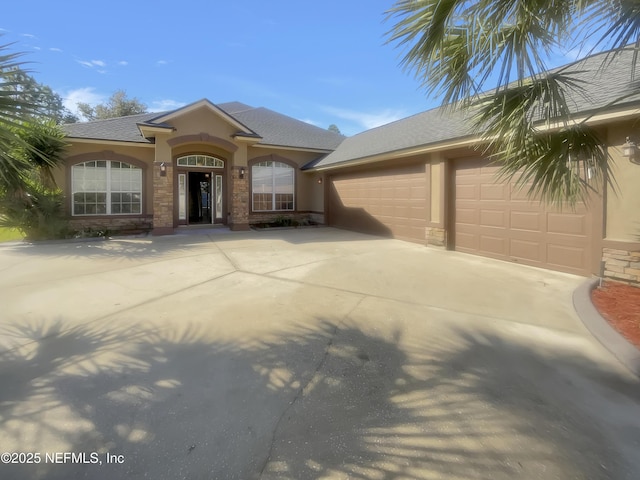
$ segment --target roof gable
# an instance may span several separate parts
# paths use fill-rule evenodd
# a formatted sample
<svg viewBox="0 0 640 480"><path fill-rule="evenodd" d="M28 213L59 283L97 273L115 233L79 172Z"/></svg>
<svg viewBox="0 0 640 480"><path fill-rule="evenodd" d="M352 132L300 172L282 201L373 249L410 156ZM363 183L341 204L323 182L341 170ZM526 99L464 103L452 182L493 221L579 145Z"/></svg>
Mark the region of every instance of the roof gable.
<svg viewBox="0 0 640 480"><path fill-rule="evenodd" d="M207 99L202 99L185 106L167 113L163 113L148 121L149 124L164 124L179 117L186 115L198 109L205 108L211 111L243 133L252 134L256 135L257 133L248 127L221 108L211 102Z"/></svg>

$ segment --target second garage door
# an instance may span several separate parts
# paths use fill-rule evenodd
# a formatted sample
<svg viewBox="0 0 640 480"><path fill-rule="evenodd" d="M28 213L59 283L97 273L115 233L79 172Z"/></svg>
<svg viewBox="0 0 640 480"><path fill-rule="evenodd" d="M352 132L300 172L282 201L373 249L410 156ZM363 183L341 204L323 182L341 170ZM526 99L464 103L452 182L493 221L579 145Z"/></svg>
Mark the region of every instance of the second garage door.
<svg viewBox="0 0 640 480"><path fill-rule="evenodd" d="M525 190L518 190L512 182L496 182L495 175L498 167L483 161L458 161L455 170L455 199L454 242L456 250L581 275L589 275L591 271L591 235L593 227L592 218L584 204L579 204L574 210L567 208L562 211L527 199Z"/></svg>
<svg viewBox="0 0 640 480"><path fill-rule="evenodd" d="M425 243L427 188L424 163L398 167L332 175L329 179L328 211L330 225L378 235L383 235L414 242Z"/></svg>

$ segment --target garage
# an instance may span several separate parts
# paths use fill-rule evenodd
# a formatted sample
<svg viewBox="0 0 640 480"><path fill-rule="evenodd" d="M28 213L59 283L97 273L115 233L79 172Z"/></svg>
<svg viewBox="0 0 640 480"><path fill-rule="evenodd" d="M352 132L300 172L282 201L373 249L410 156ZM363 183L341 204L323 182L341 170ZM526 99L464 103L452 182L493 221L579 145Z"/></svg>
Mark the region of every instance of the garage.
<svg viewBox="0 0 640 480"><path fill-rule="evenodd" d="M593 215L588 212L584 204L578 204L574 209L568 208L561 210L536 202L531 202L526 197L526 190L518 190L512 182L496 182L495 175L498 167L485 160L461 161L456 163L454 172L453 247L458 251L581 275L591 275Z"/></svg>
<svg viewBox="0 0 640 480"><path fill-rule="evenodd" d="M413 164L395 167L335 174L328 178L328 223L333 226L377 235L388 236L400 239L424 244L427 213L427 180L424 163Z"/></svg>

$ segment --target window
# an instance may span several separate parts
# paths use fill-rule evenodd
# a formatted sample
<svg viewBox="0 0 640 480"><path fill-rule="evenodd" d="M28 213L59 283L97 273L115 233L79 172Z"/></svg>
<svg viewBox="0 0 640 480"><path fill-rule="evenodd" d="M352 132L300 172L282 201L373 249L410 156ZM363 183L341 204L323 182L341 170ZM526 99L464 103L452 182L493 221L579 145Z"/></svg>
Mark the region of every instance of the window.
<svg viewBox="0 0 640 480"><path fill-rule="evenodd" d="M179 157L177 160L177 165L180 166L200 167L219 168L224 168L224 161L218 158L206 155L189 155L187 156Z"/></svg>
<svg viewBox="0 0 640 480"><path fill-rule="evenodd" d="M254 164L252 168L252 199L253 211L290 211L294 210L294 179L295 173L294 168L282 162L266 161Z"/></svg>
<svg viewBox="0 0 640 480"><path fill-rule="evenodd" d="M99 160L85 162L72 166L72 183L73 215L104 215L141 214L142 182L142 169L124 162Z"/></svg>

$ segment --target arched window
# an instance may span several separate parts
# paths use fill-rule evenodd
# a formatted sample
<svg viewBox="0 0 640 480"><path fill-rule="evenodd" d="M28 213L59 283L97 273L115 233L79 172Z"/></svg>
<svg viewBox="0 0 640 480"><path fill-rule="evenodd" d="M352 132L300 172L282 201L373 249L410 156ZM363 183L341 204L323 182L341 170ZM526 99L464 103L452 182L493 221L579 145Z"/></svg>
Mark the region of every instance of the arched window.
<svg viewBox="0 0 640 480"><path fill-rule="evenodd" d="M253 211L294 211L295 173L294 168L282 162L270 161L264 161L252 165L252 207Z"/></svg>
<svg viewBox="0 0 640 480"><path fill-rule="evenodd" d="M142 168L123 162L103 160L96 160L73 165L71 169L72 199L72 215L111 215L142 214Z"/></svg>
<svg viewBox="0 0 640 480"><path fill-rule="evenodd" d="M180 166L192 167L215 168L224 168L224 161L218 158L212 156L206 155L190 155L177 158L177 165Z"/></svg>

